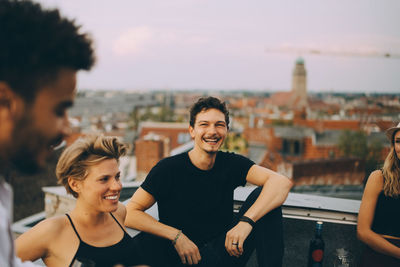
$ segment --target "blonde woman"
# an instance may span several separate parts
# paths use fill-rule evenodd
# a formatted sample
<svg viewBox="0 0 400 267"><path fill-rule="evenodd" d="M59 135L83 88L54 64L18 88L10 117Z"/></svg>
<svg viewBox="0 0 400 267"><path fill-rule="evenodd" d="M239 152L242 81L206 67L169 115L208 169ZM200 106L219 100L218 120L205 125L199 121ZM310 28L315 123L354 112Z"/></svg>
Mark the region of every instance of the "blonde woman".
<svg viewBox="0 0 400 267"><path fill-rule="evenodd" d="M41 258L47 266L91 266L113 266L119 264L130 267L136 263L137 257L131 247L131 238L125 231L124 224L126 209L119 201L120 193L122 188L118 163L120 156L125 154L126 148L116 137L90 136L75 142L62 153L56 168L57 179L76 199L76 204L73 210L65 215L47 219L39 223L30 230L19 237L16 241L16 253L23 261L27 260L34 261Z"/></svg>
<svg viewBox="0 0 400 267"><path fill-rule="evenodd" d="M371 173L365 188L362 200L358 218L357 234L359 239L367 245L362 258L361 266L400 266L400 164L400 124L387 130L386 134L390 141L392 146L381 170L377 170Z"/></svg>

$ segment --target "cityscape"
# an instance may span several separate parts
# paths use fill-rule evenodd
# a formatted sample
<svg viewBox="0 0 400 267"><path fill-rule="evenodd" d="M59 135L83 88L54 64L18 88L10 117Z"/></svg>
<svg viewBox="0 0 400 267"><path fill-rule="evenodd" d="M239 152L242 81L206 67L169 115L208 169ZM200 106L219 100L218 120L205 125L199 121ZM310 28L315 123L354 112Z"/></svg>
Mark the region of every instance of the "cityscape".
<svg viewBox="0 0 400 267"><path fill-rule="evenodd" d="M334 236L337 231L345 232L347 237L334 242L352 244L353 253L357 255L361 249L354 235L354 228L345 228L339 222L344 219L347 224L355 225L358 205L355 201L361 200L365 182L371 171L381 167L390 146L384 131L400 122L400 93L341 93L329 92L323 93L307 92L307 69L305 60L300 57L293 61L292 73L287 73L293 87L287 91L264 92L245 90L228 91L224 90L151 90L146 91L90 90L79 90L74 104L69 113L72 133L54 153L54 158L45 171L28 179L21 174L15 174L15 179L11 181L15 189L15 220L21 219L44 210L49 217L66 211L75 202L70 197L63 201L64 188L52 189L56 184L54 171L58 156L63 149L81 136L95 134L117 136L130 147L129 154L120 160L121 179L127 190L121 193L121 200L129 199L132 194L130 188L139 186L153 166L163 158L190 150L194 146L188 131L189 121L189 108L198 98L211 95L226 101L230 114L229 133L222 149L247 156L257 164L271 169L289 177L294 183L288 203L297 207L294 211L288 208L286 218L302 218L295 228L290 222L287 227L289 232L294 231L299 235L297 227L310 228L308 217L320 218L321 214L314 214L308 209L314 207L318 210L325 205L327 210L334 209L333 213L327 211L327 221L335 222L325 230L329 236ZM287 262L302 261L302 257L287 250ZM302 246L308 237L302 236L300 241L291 246ZM239 199L234 208L241 205ZM319 199L318 196L331 198Z"/></svg>
<svg viewBox="0 0 400 267"><path fill-rule="evenodd" d="M132 145L132 155L135 160L130 160L124 177L126 181L143 179L148 171L163 157L169 156L171 152L191 141L188 132L188 109L199 97L211 95L218 97L226 102L230 110L231 121L230 134L223 149L234 151L248 156L258 164L283 173L294 179L298 190L305 189L310 185L326 185L357 186L362 185L366 176L383 162L389 145L384 134L384 130L394 125L400 118L400 94L326 93L307 93L307 71L303 58L298 58L294 63L292 77L287 77L292 79L291 91L275 92L227 91L158 91L136 92L112 91L80 91L70 115L75 134L73 140L80 135L94 132L120 136L127 143ZM325 166L322 173L305 173L302 169L318 171L317 165ZM357 149L350 146L357 146L352 140L357 134L361 136ZM341 162L342 168L333 167L331 174L328 165L331 161L334 167ZM355 198L360 198L361 194L356 194ZM313 164L313 168L308 167Z"/></svg>

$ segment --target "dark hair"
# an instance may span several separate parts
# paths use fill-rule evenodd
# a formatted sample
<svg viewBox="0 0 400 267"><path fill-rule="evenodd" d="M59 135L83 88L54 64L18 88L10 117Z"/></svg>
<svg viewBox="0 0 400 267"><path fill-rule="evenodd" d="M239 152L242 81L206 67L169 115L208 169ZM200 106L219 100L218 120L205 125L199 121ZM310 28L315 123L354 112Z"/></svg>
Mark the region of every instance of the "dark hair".
<svg viewBox="0 0 400 267"><path fill-rule="evenodd" d="M197 114L203 111L205 111L211 109L216 109L220 111L224 114L227 127L229 130L229 113L226 106L225 102L221 102L218 98L213 97L209 96L211 97L205 97L198 99L198 100L190 109L190 126L194 127L195 122Z"/></svg>
<svg viewBox="0 0 400 267"><path fill-rule="evenodd" d="M6 82L16 93L26 101L34 99L39 88L49 82L55 79L61 68L69 68L75 70L89 70L95 62L92 43L87 34L79 33L80 26L76 26L73 20L69 20L60 16L59 11L55 9L51 10L46 10L42 9L41 5L30 1L8 0L0 0L0 81Z"/></svg>

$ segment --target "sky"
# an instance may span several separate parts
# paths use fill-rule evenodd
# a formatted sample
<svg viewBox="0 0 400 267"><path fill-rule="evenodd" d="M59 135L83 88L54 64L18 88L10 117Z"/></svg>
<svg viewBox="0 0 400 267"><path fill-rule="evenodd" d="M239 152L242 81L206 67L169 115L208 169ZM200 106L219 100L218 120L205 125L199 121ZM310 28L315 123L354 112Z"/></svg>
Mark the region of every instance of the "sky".
<svg viewBox="0 0 400 267"><path fill-rule="evenodd" d="M93 89L115 89L132 90L163 89L167 90L180 89L286 91L291 89L292 73L296 59L301 56L305 62L308 90L318 92L400 92L400 0L323 0L250 0L246 1L230 0L76 0L38 0L46 7L58 7L63 15L76 20L82 27L82 31L90 33L94 41L97 60L96 66L89 72L80 73L78 77L78 88ZM398 55L398 58L371 57L370 54L385 54ZM321 55L309 54L310 49L320 51Z"/></svg>

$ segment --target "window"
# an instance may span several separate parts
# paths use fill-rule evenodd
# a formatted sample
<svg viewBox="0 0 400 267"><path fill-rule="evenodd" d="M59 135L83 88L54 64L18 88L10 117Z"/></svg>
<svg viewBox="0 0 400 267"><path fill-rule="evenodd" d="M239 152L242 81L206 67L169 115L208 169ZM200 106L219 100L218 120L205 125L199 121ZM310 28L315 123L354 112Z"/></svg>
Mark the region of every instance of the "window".
<svg viewBox="0 0 400 267"><path fill-rule="evenodd" d="M186 132L185 133L181 132L183 133L179 133L178 136L178 143L180 144L184 144L190 141L191 139L191 138L190 134Z"/></svg>

